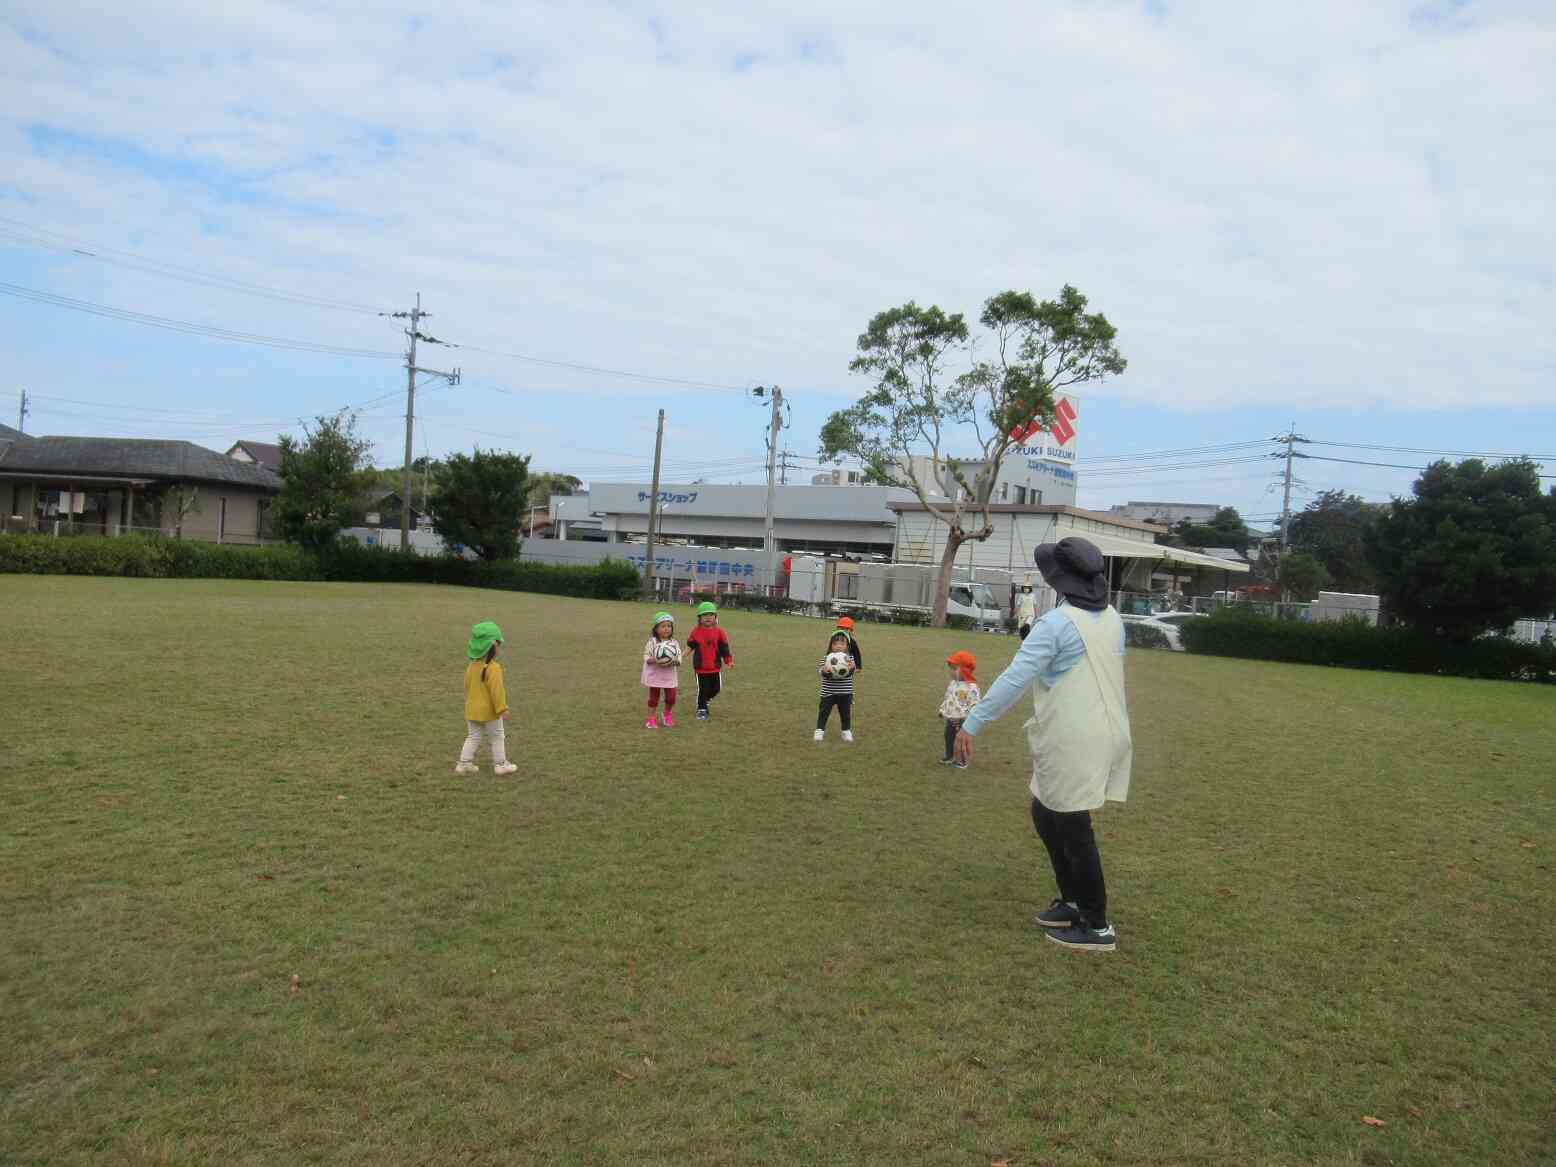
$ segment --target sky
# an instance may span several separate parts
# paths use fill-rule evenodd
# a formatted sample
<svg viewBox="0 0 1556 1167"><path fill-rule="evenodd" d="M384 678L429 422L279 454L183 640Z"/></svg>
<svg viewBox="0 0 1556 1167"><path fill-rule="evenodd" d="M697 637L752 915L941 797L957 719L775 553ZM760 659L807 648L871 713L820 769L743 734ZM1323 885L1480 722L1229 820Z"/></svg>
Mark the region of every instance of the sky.
<svg viewBox="0 0 1556 1167"><path fill-rule="evenodd" d="M430 377L418 394L416 454L496 447L533 455L534 467L617 481L647 478L657 410L666 410L666 478L762 479L765 416L750 387L780 384L792 408L783 440L807 480L822 422L868 387L848 370L857 337L876 312L911 300L976 317L985 298L1011 287L1049 298L1071 283L1116 326L1127 372L1081 392L1080 504L1098 508L1132 499L1224 503L1262 520L1280 507L1271 437L1295 428L1308 454L1405 468L1300 461L1294 504L1334 487L1379 500L1408 492L1416 467L1441 454L1534 454L1556 476L1556 11L1547 2L985 3L963 11L937 3L554 4L86 3L10 0L0 17L0 420L14 425L20 389L32 396L27 432L185 438L215 447L299 430L299 422L351 404L381 466L404 456L403 321L380 315L424 304L426 334L467 347L421 346L421 364L463 372L457 387ZM230 333L306 343L314 349L237 342Z"/></svg>

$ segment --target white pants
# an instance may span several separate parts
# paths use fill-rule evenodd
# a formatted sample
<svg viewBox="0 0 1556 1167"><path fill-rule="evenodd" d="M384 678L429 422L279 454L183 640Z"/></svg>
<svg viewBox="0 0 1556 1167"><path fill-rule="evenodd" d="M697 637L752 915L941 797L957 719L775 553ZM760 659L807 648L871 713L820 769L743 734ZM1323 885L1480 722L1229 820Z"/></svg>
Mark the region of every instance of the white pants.
<svg viewBox="0 0 1556 1167"><path fill-rule="evenodd" d="M471 763L475 760L483 735L489 740L494 764L501 765L506 763L505 746L505 723L499 718L488 722L467 721L468 735L460 754L460 763Z"/></svg>

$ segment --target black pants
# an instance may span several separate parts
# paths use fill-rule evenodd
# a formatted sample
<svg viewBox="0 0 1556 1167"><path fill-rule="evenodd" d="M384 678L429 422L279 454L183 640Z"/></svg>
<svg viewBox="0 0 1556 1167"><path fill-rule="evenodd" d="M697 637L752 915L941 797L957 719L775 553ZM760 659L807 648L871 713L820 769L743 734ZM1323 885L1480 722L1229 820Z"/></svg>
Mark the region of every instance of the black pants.
<svg viewBox="0 0 1556 1167"><path fill-rule="evenodd" d="M851 731L851 715L853 700L853 694L835 694L821 696L816 729L825 730L833 707L838 709L842 731Z"/></svg>
<svg viewBox="0 0 1556 1167"><path fill-rule="evenodd" d="M944 731L944 760L949 761L953 759L954 745L956 737L963 724L963 720L956 720L946 719Z"/></svg>
<svg viewBox="0 0 1556 1167"><path fill-rule="evenodd" d="M1021 623L1019 627L1019 636L1022 641L1024 641L1030 632L1031 627L1031 623Z"/></svg>
<svg viewBox="0 0 1556 1167"><path fill-rule="evenodd" d="M1100 929L1107 924L1105 885L1102 866L1089 811L1055 812L1034 798L1031 804L1031 814L1034 825L1048 853L1056 878L1060 898L1076 905L1085 925Z"/></svg>
<svg viewBox="0 0 1556 1167"><path fill-rule="evenodd" d="M721 692L721 675L717 673L697 673L698 687L697 708L704 711L708 709L709 702Z"/></svg>

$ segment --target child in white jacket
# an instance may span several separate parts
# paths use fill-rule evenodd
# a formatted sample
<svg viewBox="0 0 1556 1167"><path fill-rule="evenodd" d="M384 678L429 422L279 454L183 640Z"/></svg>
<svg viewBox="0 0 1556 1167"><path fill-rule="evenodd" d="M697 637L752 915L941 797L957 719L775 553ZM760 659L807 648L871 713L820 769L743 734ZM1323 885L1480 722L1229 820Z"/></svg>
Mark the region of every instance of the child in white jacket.
<svg viewBox="0 0 1556 1167"><path fill-rule="evenodd" d="M940 716L945 720L944 754L940 763L966 769L968 763L954 761L953 748L957 734L967 716L982 697L975 677L976 657L967 651L957 651L947 658L946 662L951 672L951 678L939 711Z"/></svg>

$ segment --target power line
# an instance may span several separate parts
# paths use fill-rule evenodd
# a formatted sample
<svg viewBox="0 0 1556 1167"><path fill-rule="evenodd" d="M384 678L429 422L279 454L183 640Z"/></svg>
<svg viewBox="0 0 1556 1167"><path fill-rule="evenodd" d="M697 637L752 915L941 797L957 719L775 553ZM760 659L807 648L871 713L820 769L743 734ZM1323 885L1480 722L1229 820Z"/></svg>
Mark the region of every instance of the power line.
<svg viewBox="0 0 1556 1167"><path fill-rule="evenodd" d="M196 285L222 289L279 301L364 314L377 314L378 308L273 288L243 280L208 273L125 251L76 239L62 233L38 227L1 215L0 224L10 224L10 228L0 227L0 234L26 245L86 258L132 270Z"/></svg>
<svg viewBox="0 0 1556 1167"><path fill-rule="evenodd" d="M1297 457L1312 460L1421 472L1426 471L1429 467L1385 463L1307 454L1298 454ZM1537 474L1537 478L1556 480L1556 474Z"/></svg>
<svg viewBox="0 0 1556 1167"><path fill-rule="evenodd" d="M260 346L341 356L377 359L399 359L399 353L354 348L247 333L215 326L140 313L0 282L0 292L24 300L171 331Z"/></svg>
<svg viewBox="0 0 1556 1167"><path fill-rule="evenodd" d="M1556 455L1542 455L1463 451L1450 451L1429 449L1328 441L1313 439L1310 444L1385 452L1403 453L1436 454L1448 457L1477 457L1511 459L1524 458L1539 462L1544 461L1556 461Z"/></svg>
<svg viewBox="0 0 1556 1167"><path fill-rule="evenodd" d="M1171 457L1228 452L1236 450L1267 446L1269 440L1250 440L1230 443L1156 451L1148 451L1135 454L1122 454L1089 456L1085 459L1088 465L1100 462L1121 462L1162 457Z"/></svg>
<svg viewBox="0 0 1556 1167"><path fill-rule="evenodd" d="M613 376L655 383L734 392L746 392L745 387L644 373L583 364L494 349L466 343L442 342L451 347L547 366L602 375ZM495 386L488 386L499 392L514 392Z"/></svg>

